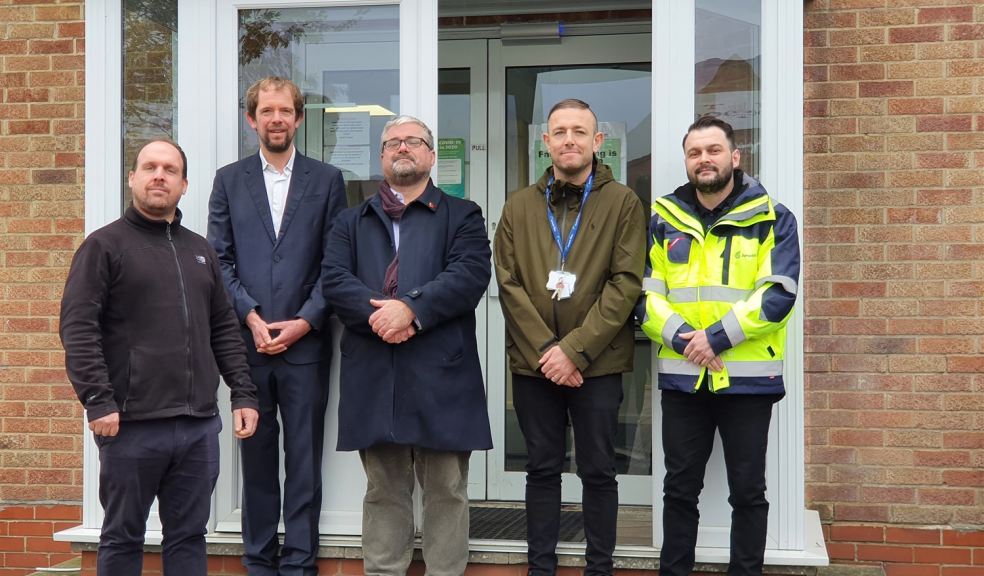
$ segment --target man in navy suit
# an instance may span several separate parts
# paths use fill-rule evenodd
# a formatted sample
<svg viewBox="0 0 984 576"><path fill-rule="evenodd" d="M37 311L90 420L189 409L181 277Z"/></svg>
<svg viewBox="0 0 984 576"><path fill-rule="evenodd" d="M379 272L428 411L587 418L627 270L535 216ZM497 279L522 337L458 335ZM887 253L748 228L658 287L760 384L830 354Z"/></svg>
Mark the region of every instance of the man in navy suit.
<svg viewBox="0 0 984 576"><path fill-rule="evenodd" d="M322 283L322 259L333 219L345 204L344 182L339 169L299 154L293 144L294 133L304 119L303 98L297 86L285 78L267 77L253 84L246 93L247 120L259 137L260 152L222 168L216 173L209 205L208 238L218 254L226 286L243 327L252 379L258 389L261 423L254 437L241 444L243 483L242 521L245 565L252 576L316 575L322 493L321 467L330 360L330 342ZM283 426L285 480L282 507L285 530L284 544L278 549L277 531L281 513L278 409Z"/></svg>

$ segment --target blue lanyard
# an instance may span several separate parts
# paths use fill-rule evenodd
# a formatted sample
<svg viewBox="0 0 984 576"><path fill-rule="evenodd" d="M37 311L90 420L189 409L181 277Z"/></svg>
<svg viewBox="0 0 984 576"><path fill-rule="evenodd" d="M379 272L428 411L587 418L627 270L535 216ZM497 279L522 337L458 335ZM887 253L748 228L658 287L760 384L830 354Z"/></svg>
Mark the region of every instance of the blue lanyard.
<svg viewBox="0 0 984 576"><path fill-rule="evenodd" d="M551 176L547 184L546 191L546 200L547 218L556 244L560 250L561 262L561 271L565 268L567 258L580 225L584 207L590 194L593 182L594 173L592 172L589 176L585 184L583 196L579 208L578 213L569 233L566 243L562 242L560 229L550 203L551 189L555 178Z"/></svg>

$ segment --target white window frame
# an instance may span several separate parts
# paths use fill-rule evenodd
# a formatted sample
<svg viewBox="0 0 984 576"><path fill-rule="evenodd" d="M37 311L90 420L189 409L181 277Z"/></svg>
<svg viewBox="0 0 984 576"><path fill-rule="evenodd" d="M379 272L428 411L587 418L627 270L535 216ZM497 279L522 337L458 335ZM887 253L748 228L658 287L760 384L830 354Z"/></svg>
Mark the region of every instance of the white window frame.
<svg viewBox="0 0 984 576"><path fill-rule="evenodd" d="M761 90L761 162L760 179L772 194L798 217L801 239L803 213L803 138L802 123L803 3L784 0L761 0L762 85ZM769 450L770 537L766 552L766 564L826 565L827 558L817 513L805 510L803 367L803 297L801 289L798 305L789 323L785 373L787 397L775 407ZM686 178L679 141L696 114L694 92L683 88L694 86L695 35L695 0L681 0L673 2L653 2L653 182L667 183L664 193ZM719 545L729 528L729 521L710 526L703 513L696 561L720 563L729 561L727 543ZM661 457L654 463L653 492L654 511L653 542L658 549L662 541L662 486L665 470L659 449L653 451ZM653 447L662 446L660 426L653 426ZM654 394L653 414L660 414L659 396ZM706 479L705 493L716 482ZM725 500L711 505L728 509ZM659 190L654 183L654 198Z"/></svg>
<svg viewBox="0 0 984 576"><path fill-rule="evenodd" d="M437 0L220 0L213 2L178 0L178 119L177 138L189 159L189 190L181 205L185 226L204 235L207 221L207 201L216 168L237 158L217 158L219 136L238 133L238 102L220 102L217 97L219 81L237 81L236 49L220 51L223 42L229 43L228 28L219 29L223 11L245 8L400 5L400 91L401 111L413 114L431 126L437 126ZM122 28L122 3L118 0L85 0L87 38L86 73L85 235L120 217L119 176L121 172ZM97 542L103 515L98 496L98 452L83 421L83 525L58 534L58 541ZM229 415L223 411L224 430L222 438L223 465L214 495L232 494L238 478L238 464L225 461L231 452L239 453L230 431ZM210 528L215 528L216 515L230 504L227 499L215 500ZM147 531L147 544L160 544L160 532L152 529ZM235 15L230 46L236 47ZM229 395L222 385L219 399ZM232 65L222 59L232 53Z"/></svg>

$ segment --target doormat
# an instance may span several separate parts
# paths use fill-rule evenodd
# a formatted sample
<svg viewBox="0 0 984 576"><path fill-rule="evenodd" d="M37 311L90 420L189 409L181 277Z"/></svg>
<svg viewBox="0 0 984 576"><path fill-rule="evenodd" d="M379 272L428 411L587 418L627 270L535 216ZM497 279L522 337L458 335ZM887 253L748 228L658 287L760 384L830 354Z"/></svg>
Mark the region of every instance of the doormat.
<svg viewBox="0 0 984 576"><path fill-rule="evenodd" d="M524 507L487 507L471 506L470 511L470 539L511 540L526 541L526 512ZM585 541L583 529L582 512L578 510L561 510L560 515L560 540L568 542L581 542Z"/></svg>

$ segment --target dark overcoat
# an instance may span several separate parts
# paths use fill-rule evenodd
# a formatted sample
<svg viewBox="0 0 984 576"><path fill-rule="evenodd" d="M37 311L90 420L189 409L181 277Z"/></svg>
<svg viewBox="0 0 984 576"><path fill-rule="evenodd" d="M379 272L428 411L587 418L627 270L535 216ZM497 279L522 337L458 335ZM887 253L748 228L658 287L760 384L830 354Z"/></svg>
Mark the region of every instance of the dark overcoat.
<svg viewBox="0 0 984 576"><path fill-rule="evenodd" d="M341 363L338 450L359 450L381 443L395 443L440 450L484 450L492 447L482 371L477 348L475 311L491 278L490 247L481 208L473 202L448 196L430 182L424 193L408 205L399 225L399 259L397 296L416 313L417 334L401 344L387 344L372 332L368 319L375 309L368 300L381 299L384 274L394 255L393 224L383 210L378 195L342 212L333 227L326 255L324 280L325 296L344 325L341 347Z"/></svg>

